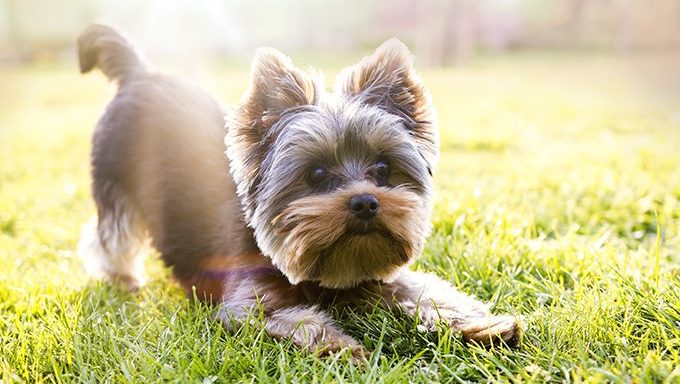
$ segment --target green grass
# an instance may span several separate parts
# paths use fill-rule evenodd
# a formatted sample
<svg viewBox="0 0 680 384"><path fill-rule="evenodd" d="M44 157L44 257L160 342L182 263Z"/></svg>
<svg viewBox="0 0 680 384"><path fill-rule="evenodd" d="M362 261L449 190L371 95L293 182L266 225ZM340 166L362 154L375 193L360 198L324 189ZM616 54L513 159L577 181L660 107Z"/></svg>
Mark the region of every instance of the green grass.
<svg viewBox="0 0 680 384"><path fill-rule="evenodd" d="M92 127L114 90L99 74L80 78L73 67L0 68L0 382L199 382L260 381L345 382L405 381L666 382L680 382L680 95L676 84L668 84L640 64L607 57L576 57L565 55L484 59L460 69L424 71L423 76L433 92L442 131L442 157L436 175L438 195L434 217L435 229L417 269L430 270L468 292L493 303L494 310L522 317L526 330L519 350L466 347L458 336L442 330L438 335L420 333L411 318L378 310L366 315L343 313L337 315L344 327L373 351L367 364L355 367L342 356L322 359L299 352L288 343L271 340L255 323L229 335L212 316L214 309L185 298L158 260L149 260L151 284L136 295L88 280L74 253L81 226L95 214L89 193L88 158ZM228 105L235 102L246 86L245 66L238 69L221 68L198 81Z"/></svg>

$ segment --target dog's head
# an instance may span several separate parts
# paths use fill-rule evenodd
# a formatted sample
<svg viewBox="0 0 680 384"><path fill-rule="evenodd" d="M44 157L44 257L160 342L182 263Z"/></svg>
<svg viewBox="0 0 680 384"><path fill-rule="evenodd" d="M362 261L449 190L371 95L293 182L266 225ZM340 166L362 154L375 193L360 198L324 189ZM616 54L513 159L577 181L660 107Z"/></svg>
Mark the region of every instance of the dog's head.
<svg viewBox="0 0 680 384"><path fill-rule="evenodd" d="M432 172L438 153L438 135L433 107L428 93L414 71L412 58L407 48L395 38L383 44L371 55L339 73L333 93L326 92L322 79L293 66L291 60L276 50L262 49L256 55L252 67L250 88L228 122L227 151L248 224L253 228L259 248L294 284L303 281L316 281L324 287L347 288L368 280L388 280L401 267L420 255L429 227L433 184Z"/></svg>

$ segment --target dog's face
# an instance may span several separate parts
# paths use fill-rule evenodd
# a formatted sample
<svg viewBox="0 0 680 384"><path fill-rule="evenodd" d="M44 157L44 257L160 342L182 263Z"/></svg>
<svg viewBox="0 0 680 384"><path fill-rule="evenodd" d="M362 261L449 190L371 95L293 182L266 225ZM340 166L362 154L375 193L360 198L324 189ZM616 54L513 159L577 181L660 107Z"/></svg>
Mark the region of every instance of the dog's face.
<svg viewBox="0 0 680 384"><path fill-rule="evenodd" d="M438 153L438 137L433 108L427 91L416 76L408 49L397 40L390 40L356 65L345 69L338 77L333 93L326 92L322 81L293 66L289 58L272 49L259 50L254 60L250 88L228 122L227 151L248 224L253 228L259 247L287 277L293 284L303 281L318 281L321 286L346 289L366 280L388 280L398 269L419 255L429 229L432 188L432 169Z"/></svg>

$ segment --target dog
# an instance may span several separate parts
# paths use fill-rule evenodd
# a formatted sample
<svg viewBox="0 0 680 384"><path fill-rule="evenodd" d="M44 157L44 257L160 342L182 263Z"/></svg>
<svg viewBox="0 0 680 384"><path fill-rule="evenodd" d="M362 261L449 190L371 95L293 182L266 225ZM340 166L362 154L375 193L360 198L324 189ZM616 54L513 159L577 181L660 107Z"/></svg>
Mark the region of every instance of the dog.
<svg viewBox="0 0 680 384"><path fill-rule="evenodd" d="M320 74L296 68L289 57L272 48L260 48L253 59L249 87L239 104L228 112L212 97L191 83L151 71L128 41L110 26L90 25L78 38L79 67L83 74L97 68L118 85L118 91L95 127L92 153L92 188L98 220L81 238L80 252L90 271L135 290L144 284L144 248L149 240L187 293L219 304L218 316L228 328L243 322L256 308L262 311L265 331L274 338L289 339L297 346L323 355L348 349L355 357L366 354L364 347L336 324L327 311L329 305L350 305L358 308L377 302L392 310L403 310L432 332L441 324L461 334L464 340L487 346L499 343L516 346L522 330L513 316L491 314L488 306L433 275L409 270L408 266L420 255L429 230L433 195L433 173L438 156L438 130L431 96L415 72L412 56L406 46L394 38L382 44L374 53L340 72L332 92L326 90Z"/></svg>

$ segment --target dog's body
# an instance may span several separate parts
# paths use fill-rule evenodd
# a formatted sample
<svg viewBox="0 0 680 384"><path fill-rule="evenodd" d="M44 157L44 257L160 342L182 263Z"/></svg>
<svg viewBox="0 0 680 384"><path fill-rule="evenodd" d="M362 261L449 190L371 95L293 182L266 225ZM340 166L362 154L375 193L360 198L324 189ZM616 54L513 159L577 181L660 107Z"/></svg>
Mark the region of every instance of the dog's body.
<svg viewBox="0 0 680 384"><path fill-rule="evenodd" d="M429 95L414 73L409 52L395 39L340 75L334 94L325 92L317 79L293 66L289 59L275 50L260 50L253 63L251 87L225 125L222 109L209 95L187 83L147 71L128 43L111 28L94 24L80 36L79 49L82 73L98 67L110 78L119 81L119 91L96 127L93 144L93 192L98 210L97 229L82 241L83 256L107 277L136 287L144 282L141 246L148 236L184 287L221 304L224 322L243 320L258 304L264 309L266 330L275 337L289 337L300 346L331 352L346 346L361 354L361 345L338 328L318 304L342 301L356 306L379 299L389 307L401 307L433 330L438 320L463 333L464 338L484 344L500 340L514 345L520 332L512 317L490 315L486 306L434 277L409 270L406 266L420 254L429 226L432 184L431 172L437 157L437 130ZM230 163L225 156L224 135Z"/></svg>
<svg viewBox="0 0 680 384"><path fill-rule="evenodd" d="M251 253L257 250L252 233L243 220L241 207L224 152L224 112L215 100L192 84L165 75L148 72L124 39L104 26L92 26L80 39L81 70L86 71L98 66L112 79L119 81L119 90L97 125L93 140L92 163L93 193L98 209L98 233L86 247L103 256L89 261L99 263L104 272L134 286L144 283L143 245L148 235L181 281L190 281L208 257Z"/></svg>

